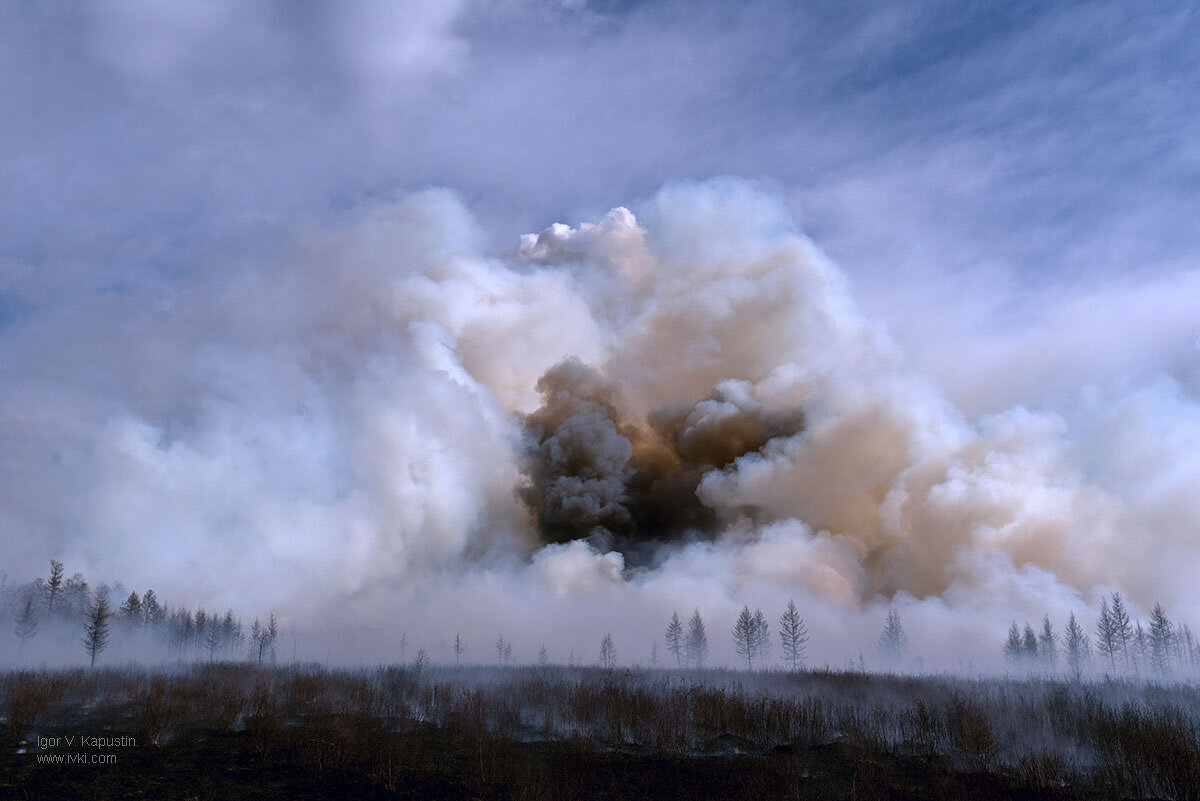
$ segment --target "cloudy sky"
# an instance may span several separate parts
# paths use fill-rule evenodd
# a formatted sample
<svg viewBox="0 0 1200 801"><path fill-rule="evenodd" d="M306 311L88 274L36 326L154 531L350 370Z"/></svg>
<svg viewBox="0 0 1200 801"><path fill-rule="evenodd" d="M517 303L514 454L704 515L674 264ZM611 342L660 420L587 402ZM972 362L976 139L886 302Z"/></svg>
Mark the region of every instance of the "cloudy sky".
<svg viewBox="0 0 1200 801"><path fill-rule="evenodd" d="M392 402L452 410L455 404L380 356L425 346L412 310L376 321L376 293L395 269L453 251L487 264L525 256L545 265L582 257L518 251L519 236L559 224L599 223L616 206L664 226L690 204L659 195L661 187L725 177L745 179L830 259L864 323L881 330L891 368L929 386L976 433L1017 408L1054 416L1073 475L1106 491L1149 472L1162 480L1118 500L1123 510L1152 508L1173 532L1197 531L1194 506L1165 501L1199 473L1193 458L1171 449L1200 441L1200 71L1191 52L1200 36L1200 13L1188 3L591 2L572 0L155 3L151 0L103 0L92 3L0 3L0 535L10 576L32 576L53 556L134 585L187 575L186 598L237 601L237 591L216 577L240 525L258 529L255 554L295 569L263 603L287 603L315 565L380 532L288 540L281 530L336 527L350 515L358 532L405 514L403 500L370 485L395 467L363 468L363 438L404 450L407 436L376 407ZM490 399L469 422L481 432L447 473L502 456L493 413L532 410L536 374L500 376L472 367L469 342L447 344ZM365 553L346 562L339 591L358 593L412 569L412 547L377 571ZM597 332L570 330L569 343L585 361L628 358L600 322ZM477 280L478 305L513 292L553 297L558 284L512 289L508 273ZM530 300L519 315L537 352L567 329L538 332L531 322L553 316ZM1088 569L1072 580L1054 560L1044 566L1086 600L1102 582ZM464 534L433 549L437 557L499 547ZM498 497L509 490L517 468L462 485ZM441 520L440 531L478 526L471 516ZM761 212L755 201L733 200L736 215ZM1171 595L1200 614L1200 602L1181 589ZM1179 532L1163 547L1196 547ZM1137 418L1122 441L1111 426ZM465 425L448 411L434 426ZM564 305L596 292L563 292ZM396 213L403 231L382 231Z"/></svg>

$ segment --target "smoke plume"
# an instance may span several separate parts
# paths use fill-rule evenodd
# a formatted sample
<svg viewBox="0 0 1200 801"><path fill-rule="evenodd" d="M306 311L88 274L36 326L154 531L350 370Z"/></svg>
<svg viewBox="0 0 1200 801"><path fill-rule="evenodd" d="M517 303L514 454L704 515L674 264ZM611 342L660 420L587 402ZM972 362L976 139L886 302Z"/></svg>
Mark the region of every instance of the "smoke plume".
<svg viewBox="0 0 1200 801"><path fill-rule="evenodd" d="M17 542L9 570L35 572L52 555L97 578L158 587L178 602L277 608L291 624L314 626L352 614L372 633L401 614L411 632L438 643L457 628L484 639L507 619L529 621L506 635L520 647L631 619L616 641L626 654L646 651L670 611L701 607L721 631L744 602L775 609L792 596L807 606L817 658L841 660L871 640L875 613L888 603L903 609L914 642L998 657L997 638L1013 615L1063 617L1116 587L1144 607L1159 599L1184 619L1200 611L1186 568L1199 554L1200 405L1169 378L1116 397L1085 396L1069 417L1020 408L971 421L905 364L886 332L857 313L843 274L797 229L780 198L755 184L718 181L667 187L635 214L620 207L593 224L551 226L502 257L485 256L470 212L449 192L432 191L351 214L340 226L299 233L289 253L106 301L69 320L35 321L5 334L6 351L28 379L0 390L5 451L28 468L4 473L2 523L31 534ZM69 381L44 366L67 346L85 348ZM856 644L839 650L838 633L862 633Z"/></svg>

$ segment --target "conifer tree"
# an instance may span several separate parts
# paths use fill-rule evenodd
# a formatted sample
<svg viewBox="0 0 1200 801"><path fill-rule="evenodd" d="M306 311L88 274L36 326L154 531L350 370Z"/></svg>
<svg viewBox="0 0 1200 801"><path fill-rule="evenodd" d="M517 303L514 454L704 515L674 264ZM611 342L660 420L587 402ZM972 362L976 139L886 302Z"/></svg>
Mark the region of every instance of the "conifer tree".
<svg viewBox="0 0 1200 801"><path fill-rule="evenodd" d="M757 637L755 620L746 604L737 619L733 631L733 636L736 653L746 658L748 670L753 670L753 661L757 653Z"/></svg>
<svg viewBox="0 0 1200 801"><path fill-rule="evenodd" d="M755 637L756 653L759 659L759 663L763 666L767 665L771 647L769 625L761 609L756 609L754 617Z"/></svg>
<svg viewBox="0 0 1200 801"><path fill-rule="evenodd" d="M1048 615L1043 618L1043 627L1038 639L1039 656L1046 670L1053 670L1056 666L1058 637L1053 631Z"/></svg>
<svg viewBox="0 0 1200 801"><path fill-rule="evenodd" d="M1116 673L1115 662L1116 654L1119 649L1116 627L1108 605L1106 596L1102 601L1101 609L1096 631L1097 639L1096 647L1100 654L1109 658L1112 671Z"/></svg>
<svg viewBox="0 0 1200 801"><path fill-rule="evenodd" d="M83 643L90 658L90 664L93 669L97 658L107 645L109 633L109 621L111 614L106 594L98 594L93 602L88 605Z"/></svg>
<svg viewBox="0 0 1200 801"><path fill-rule="evenodd" d="M898 613L893 608L889 610L884 626L879 638L878 647L881 654L886 658L892 661L897 661L906 654L909 646L908 638L903 629Z"/></svg>
<svg viewBox="0 0 1200 801"><path fill-rule="evenodd" d="M141 603L143 618L143 625L148 628L157 626L165 616L165 611L159 603L156 595L153 589L148 589L144 594L142 598Z"/></svg>
<svg viewBox="0 0 1200 801"><path fill-rule="evenodd" d="M612 670L616 665L616 650L610 633L606 633L602 636L600 655L600 664L602 668Z"/></svg>
<svg viewBox="0 0 1200 801"><path fill-rule="evenodd" d="M1111 617L1114 639L1125 659L1126 670L1129 669L1134 656L1131 651L1134 645L1135 633L1130 617L1125 607L1123 600L1118 592L1114 592L1111 597Z"/></svg>
<svg viewBox="0 0 1200 801"><path fill-rule="evenodd" d="M63 597L64 573L63 564L56 560L50 559L50 574L45 584L47 603L47 611L53 612L56 604Z"/></svg>
<svg viewBox="0 0 1200 801"><path fill-rule="evenodd" d="M122 620L131 625L141 625L143 613L141 600L136 592L132 592L122 604L119 610Z"/></svg>
<svg viewBox="0 0 1200 801"><path fill-rule="evenodd" d="M1151 669L1160 677L1166 677L1170 672L1170 664L1173 642L1173 628L1160 603L1156 602L1151 614L1151 618L1148 636L1148 643Z"/></svg>
<svg viewBox="0 0 1200 801"><path fill-rule="evenodd" d="M1067 625L1064 643L1065 655L1068 666L1076 680L1080 678L1090 647L1088 639L1082 628L1078 623L1072 611Z"/></svg>
<svg viewBox="0 0 1200 801"><path fill-rule="evenodd" d="M39 627L38 606L32 591L25 594L25 599L17 616L14 631L20 642L19 653L23 651L24 645L36 635Z"/></svg>
<svg viewBox="0 0 1200 801"><path fill-rule="evenodd" d="M1031 666L1036 665L1039 653L1037 637L1034 631L1030 625L1026 623L1024 629L1022 644L1022 649L1023 659L1027 666Z"/></svg>
<svg viewBox="0 0 1200 801"><path fill-rule="evenodd" d="M796 671L804 663L805 655L805 646L808 640L808 635L804 621L799 615L793 600L789 600L788 604L780 620L780 641L783 658L790 666L791 670Z"/></svg>
<svg viewBox="0 0 1200 801"><path fill-rule="evenodd" d="M705 627L697 607L690 621L686 641L686 645L688 666L702 669L708 657L709 649Z"/></svg>
<svg viewBox="0 0 1200 801"><path fill-rule="evenodd" d="M672 616L666 631L665 639L668 651L677 657L677 667L682 666L682 660L684 653L684 641L683 628L677 613L673 612Z"/></svg>
<svg viewBox="0 0 1200 801"><path fill-rule="evenodd" d="M1009 664L1014 667L1020 666L1024 659L1024 649L1019 628L1014 620L1011 624L1007 637L1003 646L1004 655Z"/></svg>

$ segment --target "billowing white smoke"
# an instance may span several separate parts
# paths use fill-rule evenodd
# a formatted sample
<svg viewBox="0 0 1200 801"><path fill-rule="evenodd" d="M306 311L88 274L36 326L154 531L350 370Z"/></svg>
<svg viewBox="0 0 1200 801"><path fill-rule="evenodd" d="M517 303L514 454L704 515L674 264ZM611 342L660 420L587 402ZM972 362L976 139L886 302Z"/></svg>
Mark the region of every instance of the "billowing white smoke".
<svg viewBox="0 0 1200 801"><path fill-rule="evenodd" d="M720 181L665 188L638 218L620 207L593 225L549 227L503 259L483 256L471 216L451 194L433 190L363 215L347 226L304 235L283 263L218 272L211 278L96 311L64 328L61 320L8 335L11 351L50 360L58 343L85 345L104 370L72 383L39 377L0 392L9 451L30 455L27 473L6 472L0 523L32 535L15 539L13 572L38 570L53 555L91 576L156 588L168 601L279 610L290 624L314 629L353 617L371 632L363 656L388 657L401 628L439 656L457 629L482 646L501 633L532 654L543 640L590 662L601 632L612 629L624 660L644 659L671 611L703 610L721 659L733 617L745 601L775 615L790 596L806 610L816 660L842 661L870 648L886 603L898 604L916 647L933 662L993 664L1009 619L1084 613L1101 592L1119 588L1143 608L1158 599L1186 620L1200 611L1190 572L1200 556L1200 407L1169 379L1119 399L1088 399L1070 421L1020 408L980 421L967 421L931 385L908 373L886 334L856 313L843 276L794 226L779 198L750 184ZM693 505L710 516L699 535L672 529L637 566L596 539L548 544L539 539L537 508L559 523L580 514L589 527L627 525L638 462L687 468ZM583 413L553 411L563 371L598 385ZM582 460L594 473L574 484L564 465ZM37 399L54 394L50 413Z"/></svg>

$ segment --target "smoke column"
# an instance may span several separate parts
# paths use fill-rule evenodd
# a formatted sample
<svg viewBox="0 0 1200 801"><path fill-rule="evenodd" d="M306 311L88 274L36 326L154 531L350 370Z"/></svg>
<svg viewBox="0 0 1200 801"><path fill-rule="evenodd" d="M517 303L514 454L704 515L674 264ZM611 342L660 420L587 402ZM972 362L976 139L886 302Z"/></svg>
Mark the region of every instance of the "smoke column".
<svg viewBox="0 0 1200 801"><path fill-rule="evenodd" d="M796 227L780 198L759 185L719 180L666 187L637 211L617 208L593 223L550 226L502 256L485 256L475 221L454 194L438 189L351 213L339 226L298 232L287 252L144 291L64 324L29 327L8 339L19 368L63 345L86 346L85 381L62 387L35 379L0 390L6 452L29 469L6 472L0 523L21 532L8 570L37 573L50 555L99 579L156 587L169 601L280 610L287 623L319 631L340 619L360 622L362 658L385 658L401 626L439 651L461 629L483 647L501 627L519 649L547 642L592 657L601 631L612 628L621 654L646 654L671 612L702 608L713 632L726 632L742 602L763 606L773 618L791 596L805 609L817 662L849 659L872 641L887 604L900 608L913 641L932 660L999 663L999 640L1010 618L1087 612L1102 592L1120 589L1142 610L1159 599L1184 621L1200 613L1188 567L1200 559L1200 405L1169 378L1107 398L1084 393L1069 417L1017 408L969 420L926 381L910 372L885 331L857 313L843 274Z"/></svg>

